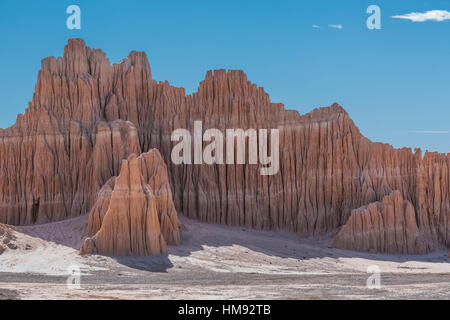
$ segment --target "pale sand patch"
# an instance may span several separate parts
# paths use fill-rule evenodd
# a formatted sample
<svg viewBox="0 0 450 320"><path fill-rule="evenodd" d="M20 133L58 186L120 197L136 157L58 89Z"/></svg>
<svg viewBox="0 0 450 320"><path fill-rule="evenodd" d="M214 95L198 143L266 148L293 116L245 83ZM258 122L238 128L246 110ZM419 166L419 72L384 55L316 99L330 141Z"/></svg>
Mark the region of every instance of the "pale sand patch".
<svg viewBox="0 0 450 320"><path fill-rule="evenodd" d="M19 245L18 250L8 250L0 256L0 288L17 291L20 298L123 299L167 299L182 298L199 299L222 298L231 299L278 298L402 298L415 297L450 298L450 264L445 252L441 251L419 256L370 254L330 248L331 238L302 239L295 235L283 232L271 232L250 230L240 227L231 227L202 223L181 217L182 241L180 246L170 247L167 255L141 258L92 256L80 257L77 249L81 244L86 228L87 216L77 218L44 225L18 228L13 232ZM383 291L377 294L366 289L367 267L377 265L382 273ZM70 267L76 265L82 270L82 290L71 290L64 284L70 274ZM64 276L59 278L47 278L43 276Z"/></svg>
<svg viewBox="0 0 450 320"><path fill-rule="evenodd" d="M331 242L329 238L313 239L303 239L293 234L282 232L271 232L250 230L239 227L231 227L202 223L181 217L180 222L183 226L181 246L170 247L167 258L174 267L206 269L215 272L236 272L266 274L329 274L359 272L366 272L369 266L376 265L384 272L405 273L450 273L450 264L443 252L437 252L426 255L394 255L362 253L329 248ZM108 269L120 266L115 258L94 256L82 257L78 255L78 250L86 233L87 215L64 221L35 226L19 227L12 232L17 238L18 250L8 250L0 256L0 272L17 272L53 275L65 275L70 266L77 265L85 271L102 269L101 263ZM132 268L135 258L120 258L121 262L129 260ZM31 246L30 250L24 250L25 245Z"/></svg>
<svg viewBox="0 0 450 320"><path fill-rule="evenodd" d="M77 246L81 245L81 240L84 236L85 228L87 224L87 216L82 216L76 218L58 222L40 225L21 227L15 227L11 232L16 237L15 244L19 247L15 250L7 249L0 257L0 272L23 273L32 273L50 275L66 275L70 273L74 265L86 273L93 270L100 270L99 267L87 264L85 259L78 255Z"/></svg>

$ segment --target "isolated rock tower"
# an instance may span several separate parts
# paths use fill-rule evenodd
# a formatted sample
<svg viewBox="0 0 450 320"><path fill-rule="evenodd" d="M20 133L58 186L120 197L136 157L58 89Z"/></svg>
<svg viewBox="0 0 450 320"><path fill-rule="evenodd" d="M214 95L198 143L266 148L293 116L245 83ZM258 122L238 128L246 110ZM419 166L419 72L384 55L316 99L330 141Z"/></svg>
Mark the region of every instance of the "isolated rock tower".
<svg viewBox="0 0 450 320"><path fill-rule="evenodd" d="M165 164L157 150L152 150L147 153L143 153L138 157L133 154L127 160L123 160L119 175L110 179L100 191L98 199L90 212L88 230L90 237L86 239L81 249L81 254L98 253L120 255L151 255L165 253L167 249L167 244L178 245L180 238L179 234L177 214L174 207Z"/></svg>

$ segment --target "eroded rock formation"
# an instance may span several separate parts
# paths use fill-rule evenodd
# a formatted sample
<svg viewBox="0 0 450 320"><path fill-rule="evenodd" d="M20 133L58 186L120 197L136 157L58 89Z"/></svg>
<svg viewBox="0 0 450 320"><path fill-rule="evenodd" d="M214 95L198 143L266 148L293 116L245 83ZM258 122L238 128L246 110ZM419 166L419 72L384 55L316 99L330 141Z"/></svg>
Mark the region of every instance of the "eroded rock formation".
<svg viewBox="0 0 450 320"><path fill-rule="evenodd" d="M138 157L133 154L127 160L123 160L119 176L111 178L101 189L98 194L98 198L91 211L89 217L88 233L90 237L86 239L81 249L80 254L96 253L122 255L152 255L166 252L166 244L177 245L180 239L179 235L177 214L173 203L165 164L160 154L156 149L142 154Z"/></svg>
<svg viewBox="0 0 450 320"><path fill-rule="evenodd" d="M303 236L323 234L337 229L346 223L352 210L380 200L396 189L414 207L418 229L435 243L450 246L450 218L449 156L427 152L423 158L420 150L395 149L388 145L372 142L363 137L344 109L336 104L301 115L297 112L285 110L282 104L272 103L264 89L250 83L242 71L210 70L194 95L186 95L183 88L175 88L167 82L159 83L153 80L145 53L133 52L119 63L111 65L103 52L86 47L81 39L71 39L66 46L63 57L43 60L32 102L24 115L20 115L15 126L0 131L0 221L12 224L30 224L56 220L89 212L101 187L112 177L119 174L120 161L130 154L157 148L166 162L176 208L186 216L208 222L244 226L249 228L291 231ZM171 142L171 134L177 127L192 130L195 119L203 122L203 129L216 128L223 131L227 128L280 129L280 172L272 177L259 175L260 165L176 165L171 162L171 151L176 142Z"/></svg>
<svg viewBox="0 0 450 320"><path fill-rule="evenodd" d="M110 87L119 85L112 82L115 72L101 51L85 48L83 40L71 40L66 47L63 58L47 58L43 60L34 95L25 114L18 116L16 124L6 130L0 129L0 222L17 225L40 223L59 220L87 213L95 200L96 192L111 176L117 175L121 160L133 153L141 153L137 129L133 123L116 118L110 121L104 117L110 97ZM124 63L115 67L124 69L120 73L125 78L125 72L132 79L137 78L132 71L133 67ZM129 60L135 62L139 59L139 54L131 54Z"/></svg>
<svg viewBox="0 0 450 320"><path fill-rule="evenodd" d="M430 251L431 247L424 238L419 229L416 222L416 214L412 203L404 199L399 191L393 191L391 194L383 198L381 202L375 202L361 208L353 210L349 219L334 239L334 246L338 248L383 253L420 254L426 253Z"/></svg>

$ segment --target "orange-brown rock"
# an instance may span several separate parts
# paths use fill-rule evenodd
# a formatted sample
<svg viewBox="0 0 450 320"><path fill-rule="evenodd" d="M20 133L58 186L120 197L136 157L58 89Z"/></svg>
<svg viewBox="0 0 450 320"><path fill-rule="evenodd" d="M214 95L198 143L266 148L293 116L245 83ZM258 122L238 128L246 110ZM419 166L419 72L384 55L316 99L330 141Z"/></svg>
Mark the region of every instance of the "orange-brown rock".
<svg viewBox="0 0 450 320"><path fill-rule="evenodd" d="M1 170L0 189L0 222L16 225L32 224L64 219L86 213L92 204L97 190L112 174L117 173L121 158L125 158L132 152L140 152L136 128L132 123L119 120L107 123L99 121L89 133L79 122L60 120L43 112L38 118L30 120L26 125L22 123L0 133L1 156L0 161Z"/></svg>
<svg viewBox="0 0 450 320"><path fill-rule="evenodd" d="M210 70L195 93L186 96L184 89L171 86L168 82L155 82L152 77L145 53L133 52L119 63L111 65L103 52L86 47L81 39L71 39L66 46L63 57L43 60L32 102L24 115L19 116L16 125L0 132L0 221L12 224L29 224L56 220L89 212L101 187L112 177L119 174L120 160L131 154L157 148L166 162L176 208L186 216L208 222L243 226L251 228L294 232L302 236L317 235L333 231L345 224L353 210L377 201L396 190L414 206L418 229L433 243L450 246L450 199L449 176L450 156L427 152L423 158L420 150L395 149L385 144L371 142L362 135L343 108L336 104L301 115L295 111L285 110L282 104L272 103L264 89L250 83L242 71ZM171 150L176 143L170 140L173 129L182 128L192 130L195 119L203 122L203 129L216 128L222 131L229 128L280 129L280 172L272 177L259 175L260 165L176 165L171 162Z"/></svg>
<svg viewBox="0 0 450 320"><path fill-rule="evenodd" d="M80 251L81 254L96 253L122 255L152 255L166 252L166 244L176 245L180 241L177 214L173 203L165 164L159 152L155 149L137 156L133 154L127 160L123 160L119 176L111 178L102 188L98 194L98 198L91 211L89 218L88 233L90 237L86 239Z"/></svg>
<svg viewBox="0 0 450 320"><path fill-rule="evenodd" d="M133 123L122 120L108 121L103 115L105 110L97 107L107 103L109 93L103 89L112 85L113 71L103 53L98 50L89 50L81 40L71 40L66 47L63 58L48 58L43 60L33 100L24 115L19 115L15 125L5 130L0 129L0 216L0 222L17 225L40 223L58 220L87 213L95 200L95 196L100 187L113 175L117 175L121 160L131 154L141 152L137 129ZM130 60L138 57L133 56Z"/></svg>
<svg viewBox="0 0 450 320"><path fill-rule="evenodd" d="M334 238L334 246L338 248L345 249L383 253L422 254L430 251L431 247L424 238L417 225L415 210L411 202L404 200L399 191L393 191L391 194L383 198L381 202L375 202L361 208L353 210L349 219L339 232Z"/></svg>

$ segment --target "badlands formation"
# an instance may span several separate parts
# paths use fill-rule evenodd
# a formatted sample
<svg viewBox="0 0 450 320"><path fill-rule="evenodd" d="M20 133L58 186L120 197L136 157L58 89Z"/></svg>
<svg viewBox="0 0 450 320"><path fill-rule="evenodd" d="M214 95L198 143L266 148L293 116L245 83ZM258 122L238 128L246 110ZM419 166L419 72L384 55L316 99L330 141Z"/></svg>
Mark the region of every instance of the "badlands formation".
<svg viewBox="0 0 450 320"><path fill-rule="evenodd" d="M111 178L99 191L98 198L89 215L88 235L93 237L86 239L81 250L81 254L98 253L96 252L118 255L153 255L167 252L167 245L178 245L180 240L177 215L172 199L166 168L160 153L154 149L139 156L132 154L128 159L123 161L119 176Z"/></svg>
<svg viewBox="0 0 450 320"><path fill-rule="evenodd" d="M208 71L197 92L187 96L184 89L153 80L146 54L132 51L122 62L112 65L101 50L87 48L83 40L71 38L65 48L63 57L43 59L33 98L24 114L18 116L16 124L7 129L0 129L0 222L13 225L39 224L76 217L90 212L88 237L81 250L85 253L109 253L123 255L144 255L164 252L167 244L177 244L179 240L177 213L205 222L265 230L293 232L303 237L338 233L333 244L338 248L378 252L425 253L440 247L450 247L450 158L446 154L414 152L407 148L395 149L389 145L372 142L363 136L343 108L336 104L301 115L295 111L285 110L282 104L272 103L264 89L249 82L242 71ZM216 128L224 132L226 128L279 129L279 172L271 176L260 176L261 164L206 165L173 164L170 153L176 143L170 140L174 129L185 128L192 132L194 121L202 121L203 129Z"/></svg>

